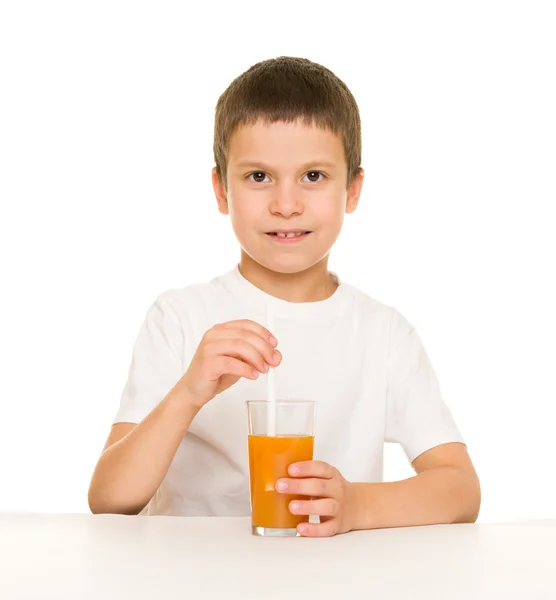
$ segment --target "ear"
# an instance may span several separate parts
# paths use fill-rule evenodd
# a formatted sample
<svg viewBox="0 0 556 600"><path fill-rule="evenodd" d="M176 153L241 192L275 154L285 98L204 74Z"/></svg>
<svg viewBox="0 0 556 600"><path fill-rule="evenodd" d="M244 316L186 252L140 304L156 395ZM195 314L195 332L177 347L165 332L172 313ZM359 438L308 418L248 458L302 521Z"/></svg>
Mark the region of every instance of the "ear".
<svg viewBox="0 0 556 600"><path fill-rule="evenodd" d="M346 213L349 214L354 212L356 208L361 194L364 176L364 169L360 168L358 174L350 186L348 190L346 204Z"/></svg>
<svg viewBox="0 0 556 600"><path fill-rule="evenodd" d="M225 215L229 214L228 204L226 192L221 182L216 170L216 167L213 167L212 172L212 183L215 194L217 200L218 208L220 213Z"/></svg>

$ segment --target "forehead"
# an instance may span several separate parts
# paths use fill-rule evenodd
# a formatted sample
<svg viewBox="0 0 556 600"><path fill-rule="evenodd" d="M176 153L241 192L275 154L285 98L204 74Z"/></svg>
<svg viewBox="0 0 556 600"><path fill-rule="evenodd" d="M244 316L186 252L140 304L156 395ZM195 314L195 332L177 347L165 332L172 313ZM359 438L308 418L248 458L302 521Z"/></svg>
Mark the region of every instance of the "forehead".
<svg viewBox="0 0 556 600"><path fill-rule="evenodd" d="M296 164L319 160L334 163L342 163L345 159L342 139L339 135L315 125L308 125L299 120L291 123L279 122L269 123L259 120L255 124L241 125L235 130L230 139L228 150L228 162L231 166L250 161L260 161L269 164Z"/></svg>

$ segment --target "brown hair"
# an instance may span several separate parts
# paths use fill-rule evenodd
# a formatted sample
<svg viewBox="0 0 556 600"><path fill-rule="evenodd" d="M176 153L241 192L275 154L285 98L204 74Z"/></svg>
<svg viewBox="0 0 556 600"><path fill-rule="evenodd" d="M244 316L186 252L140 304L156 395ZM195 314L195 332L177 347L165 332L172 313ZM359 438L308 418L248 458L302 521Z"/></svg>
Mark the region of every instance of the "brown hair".
<svg viewBox="0 0 556 600"><path fill-rule="evenodd" d="M283 56L260 62L252 66L233 81L219 98L216 106L213 147L217 173L222 184L226 188L228 149L230 138L238 126L255 123L261 118L265 123L283 122L290 123L300 119L307 124L315 124L342 137L348 170L347 183L348 188L360 170L362 148L360 115L356 101L346 84L327 68L304 58Z"/></svg>

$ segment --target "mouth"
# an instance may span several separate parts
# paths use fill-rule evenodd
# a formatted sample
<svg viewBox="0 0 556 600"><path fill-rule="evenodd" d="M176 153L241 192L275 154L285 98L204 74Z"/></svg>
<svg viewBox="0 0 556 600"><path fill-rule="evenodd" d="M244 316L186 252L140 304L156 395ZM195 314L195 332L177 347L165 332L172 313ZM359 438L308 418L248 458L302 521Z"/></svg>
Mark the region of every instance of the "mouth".
<svg viewBox="0 0 556 600"><path fill-rule="evenodd" d="M276 231L267 232L266 235L272 240L278 243L284 244L288 244L297 243L307 238L312 232L305 230L278 230Z"/></svg>

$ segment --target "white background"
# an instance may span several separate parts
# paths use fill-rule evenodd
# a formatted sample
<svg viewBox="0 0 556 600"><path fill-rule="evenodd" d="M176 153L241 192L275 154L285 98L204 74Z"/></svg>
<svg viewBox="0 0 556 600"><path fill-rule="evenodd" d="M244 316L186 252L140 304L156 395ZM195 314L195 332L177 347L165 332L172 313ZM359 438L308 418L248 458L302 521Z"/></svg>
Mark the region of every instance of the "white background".
<svg viewBox="0 0 556 600"><path fill-rule="evenodd" d="M184 2L4 2L0 9L0 247L1 255L0 368L0 511L87 512L87 487L125 384L133 343L148 307L161 291L209 279L233 267L239 255L229 221L217 212L210 180L214 105L229 83L255 62L281 55L298 55L326 65L348 84L359 103L363 126L365 182L359 209L348 220L329 264L343 279L401 311L417 328L433 361L446 399L468 443L484 488L481 521L556 517L553 438L556 394L555 242L556 158L556 22L553 2L343 2L336 4L304 2L198 4L194 11ZM413 474L398 446L387 446L386 478L401 478Z"/></svg>

